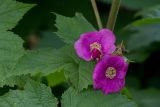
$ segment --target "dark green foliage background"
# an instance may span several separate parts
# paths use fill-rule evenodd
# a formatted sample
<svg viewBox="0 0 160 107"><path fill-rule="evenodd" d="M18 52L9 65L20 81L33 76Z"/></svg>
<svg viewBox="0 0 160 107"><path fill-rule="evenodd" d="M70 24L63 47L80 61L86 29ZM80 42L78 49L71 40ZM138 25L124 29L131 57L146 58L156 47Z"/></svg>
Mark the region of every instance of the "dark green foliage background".
<svg viewBox="0 0 160 107"><path fill-rule="evenodd" d="M129 52L124 55L134 62L130 64L126 80L126 86L132 94L134 100L138 103L139 107L160 107L160 66L160 6L160 0L122 0L122 4L119 13L115 29L114 31L117 37L117 44L123 40L126 48ZM58 49L64 46L65 44L62 40L58 36L57 28L55 25L56 21L56 16L57 14L69 17L74 17L76 13L80 13L97 29L96 21L91 5L90 0L18 0L18 1L31 4L37 4L36 6L29 10L19 22L16 27L11 30L18 35L25 41L24 46L27 50L37 50L45 48L53 48ZM60 99L62 94L65 98L72 89L68 90L67 93L63 94L64 91L68 88L69 84L64 82L66 78L64 76L64 71L62 70L59 72L50 74L46 73L45 77L38 74L31 78L37 81L41 81L51 87L52 87L52 92L56 97ZM108 16L110 7L111 0L97 0L98 7L100 12L103 24L105 27ZM0 89L0 95L4 95L10 89L14 90L21 87L10 87L6 86ZM29 37L36 37L36 41L31 41ZM55 56L48 53L47 52L41 52L49 56ZM62 103L63 107L70 107L65 105L66 99ZM77 94L74 98L84 97ZM25 83L21 82L19 86L23 86ZM79 90L81 90L81 84L78 84ZM25 61L21 63L27 64L30 63ZM35 53L29 53L32 55L38 55ZM39 68L35 68L35 71L41 69ZM34 57L29 60L33 60L35 62ZM57 81L52 82L53 78ZM59 57L55 60L61 60ZM83 62L80 62L84 65L87 65ZM43 63L49 63L48 61ZM55 78L59 76L61 78ZM38 84L37 87L41 87ZM71 27L68 31L72 29ZM56 31L57 33L52 33ZM125 107L130 107L129 105ZM62 23L64 22L58 21ZM92 28L89 29L93 30ZM33 65L34 68L34 62Z"/></svg>

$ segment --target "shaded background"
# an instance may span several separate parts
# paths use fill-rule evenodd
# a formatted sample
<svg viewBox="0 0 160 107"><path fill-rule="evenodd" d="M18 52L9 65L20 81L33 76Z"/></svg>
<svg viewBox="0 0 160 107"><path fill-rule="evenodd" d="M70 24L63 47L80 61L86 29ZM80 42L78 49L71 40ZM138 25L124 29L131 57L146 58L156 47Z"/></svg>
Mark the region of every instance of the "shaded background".
<svg viewBox="0 0 160 107"><path fill-rule="evenodd" d="M116 25L114 31L117 37L117 44L123 40L128 51L126 55L130 60L134 61L130 65L126 81L128 87L131 91L134 98L138 100L140 107L160 107L160 73L160 30L160 0L122 0L122 4L119 13ZM55 26L54 27L56 16L55 18L55 13L63 15L70 17L74 16L76 12L82 13L89 22L93 24L95 28L97 28L96 23L95 17L91 5L90 0L18 0L22 2L27 3L38 4L36 6L26 13L24 17L19 23L13 30L13 31L21 36L25 41L24 46L28 49L35 49L47 47L52 47L59 48L65 44L52 32L57 30ZM98 7L104 26L106 25L107 20L109 12L111 0L97 0ZM52 89L56 96L60 96L65 89L65 85L63 82L64 78L65 77L59 78L62 83L63 84L57 85L58 83L47 82L55 77L50 76L44 81L51 86L58 86ZM132 23L136 21L143 19L149 19L148 21L142 23L134 24ZM57 74L57 75L61 75L61 72Z"/></svg>

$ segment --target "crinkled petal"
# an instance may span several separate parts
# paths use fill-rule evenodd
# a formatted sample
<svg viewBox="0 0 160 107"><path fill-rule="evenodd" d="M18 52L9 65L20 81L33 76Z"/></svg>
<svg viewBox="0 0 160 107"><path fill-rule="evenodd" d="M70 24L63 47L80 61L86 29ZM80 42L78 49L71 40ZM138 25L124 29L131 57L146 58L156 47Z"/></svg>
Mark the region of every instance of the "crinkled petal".
<svg viewBox="0 0 160 107"><path fill-rule="evenodd" d="M114 52L116 48L115 43L115 36L112 31L111 31L108 29L103 29L99 31L100 35L102 35L101 42L101 43L103 47L103 52L109 54L113 53Z"/></svg>
<svg viewBox="0 0 160 107"><path fill-rule="evenodd" d="M78 55L78 56L87 61L90 61L91 59L90 55L91 57L91 53L88 51L87 47L83 46L82 42L83 41L79 40L75 42L74 47L76 51L76 52Z"/></svg>
<svg viewBox="0 0 160 107"><path fill-rule="evenodd" d="M125 78L128 66L128 65L125 61L123 57L119 56L105 55L102 60L98 62L94 70L93 75L93 79L94 85L93 83L94 89L100 89L106 94L116 92L118 92L124 87L125 83ZM112 79L107 78L105 75L105 73L108 67L114 67L116 70L116 76Z"/></svg>
<svg viewBox="0 0 160 107"><path fill-rule="evenodd" d="M91 59L90 44L96 42L100 41L100 38L102 37L98 36L98 32L90 32L88 33L83 34L79 37L81 38L75 42L74 47L76 51L76 52L78 55L80 57L87 61L90 61Z"/></svg>
<svg viewBox="0 0 160 107"><path fill-rule="evenodd" d="M128 68L128 64L126 63L124 63L124 65L121 69L120 67L118 71L119 71L117 74L117 78L121 79L125 78Z"/></svg>
<svg viewBox="0 0 160 107"><path fill-rule="evenodd" d="M108 63L109 62L108 67L109 66L113 66L117 71L116 79L117 78L121 79L125 78L127 70L128 70L128 64L123 57L119 56L117 56L105 55L104 59L106 59L106 57L108 60L108 62L105 63ZM109 57L108 59L107 57L108 57Z"/></svg>
<svg viewBox="0 0 160 107"><path fill-rule="evenodd" d="M109 54L111 54L116 48L115 43L114 45L115 41L115 37L112 31L111 31L107 29L102 29L102 30L94 32L90 32L82 34L81 33L80 39L75 42L74 47L76 51L76 52L78 55L80 57L87 61L90 61L91 59L91 54L90 45L95 42L99 43L101 45L102 49L101 52L102 50L102 55Z"/></svg>
<svg viewBox="0 0 160 107"><path fill-rule="evenodd" d="M125 79L116 79L112 81L108 81L103 85L105 86L101 87L102 90L105 94L114 93L121 91L125 85Z"/></svg>
<svg viewBox="0 0 160 107"><path fill-rule="evenodd" d="M101 60L96 66L93 73L93 74L94 88L97 89L101 88L102 86L103 88L103 81L107 80L106 79L105 74L106 66L108 66L104 64L106 64L106 60Z"/></svg>

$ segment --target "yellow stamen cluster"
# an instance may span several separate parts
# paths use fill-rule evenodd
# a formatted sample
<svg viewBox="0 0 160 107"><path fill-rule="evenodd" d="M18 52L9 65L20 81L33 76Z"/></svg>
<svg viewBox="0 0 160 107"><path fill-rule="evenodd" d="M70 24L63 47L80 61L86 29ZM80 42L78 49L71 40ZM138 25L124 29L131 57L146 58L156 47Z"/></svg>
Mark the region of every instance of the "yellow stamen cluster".
<svg viewBox="0 0 160 107"><path fill-rule="evenodd" d="M105 76L110 79L113 79L116 75L116 69L113 67L108 67L105 73Z"/></svg>
<svg viewBox="0 0 160 107"><path fill-rule="evenodd" d="M97 50L101 51L101 44L100 44L96 42L95 42L91 44L90 47L91 52L93 49L97 49Z"/></svg>

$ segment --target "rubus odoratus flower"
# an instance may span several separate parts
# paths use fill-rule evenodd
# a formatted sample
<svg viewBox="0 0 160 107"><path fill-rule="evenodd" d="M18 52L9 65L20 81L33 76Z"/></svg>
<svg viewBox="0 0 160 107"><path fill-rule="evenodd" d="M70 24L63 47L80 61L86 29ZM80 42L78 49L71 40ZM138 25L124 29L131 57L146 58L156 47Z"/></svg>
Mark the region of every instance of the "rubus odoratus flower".
<svg viewBox="0 0 160 107"><path fill-rule="evenodd" d="M95 67L93 74L93 83L94 89L99 89L101 90L106 94L117 92L119 92L125 85L125 78L128 67L128 63L127 63L125 58L121 56L109 55L105 55L102 60L99 61Z"/></svg>
<svg viewBox="0 0 160 107"><path fill-rule="evenodd" d="M99 31L85 33L80 35L80 36L79 40L76 41L74 45L75 50L79 57L87 61L89 61L93 59L94 60L95 60L99 61L105 54L112 54L115 50L116 49L115 42L115 37L113 33L113 32L108 29L103 29Z"/></svg>

